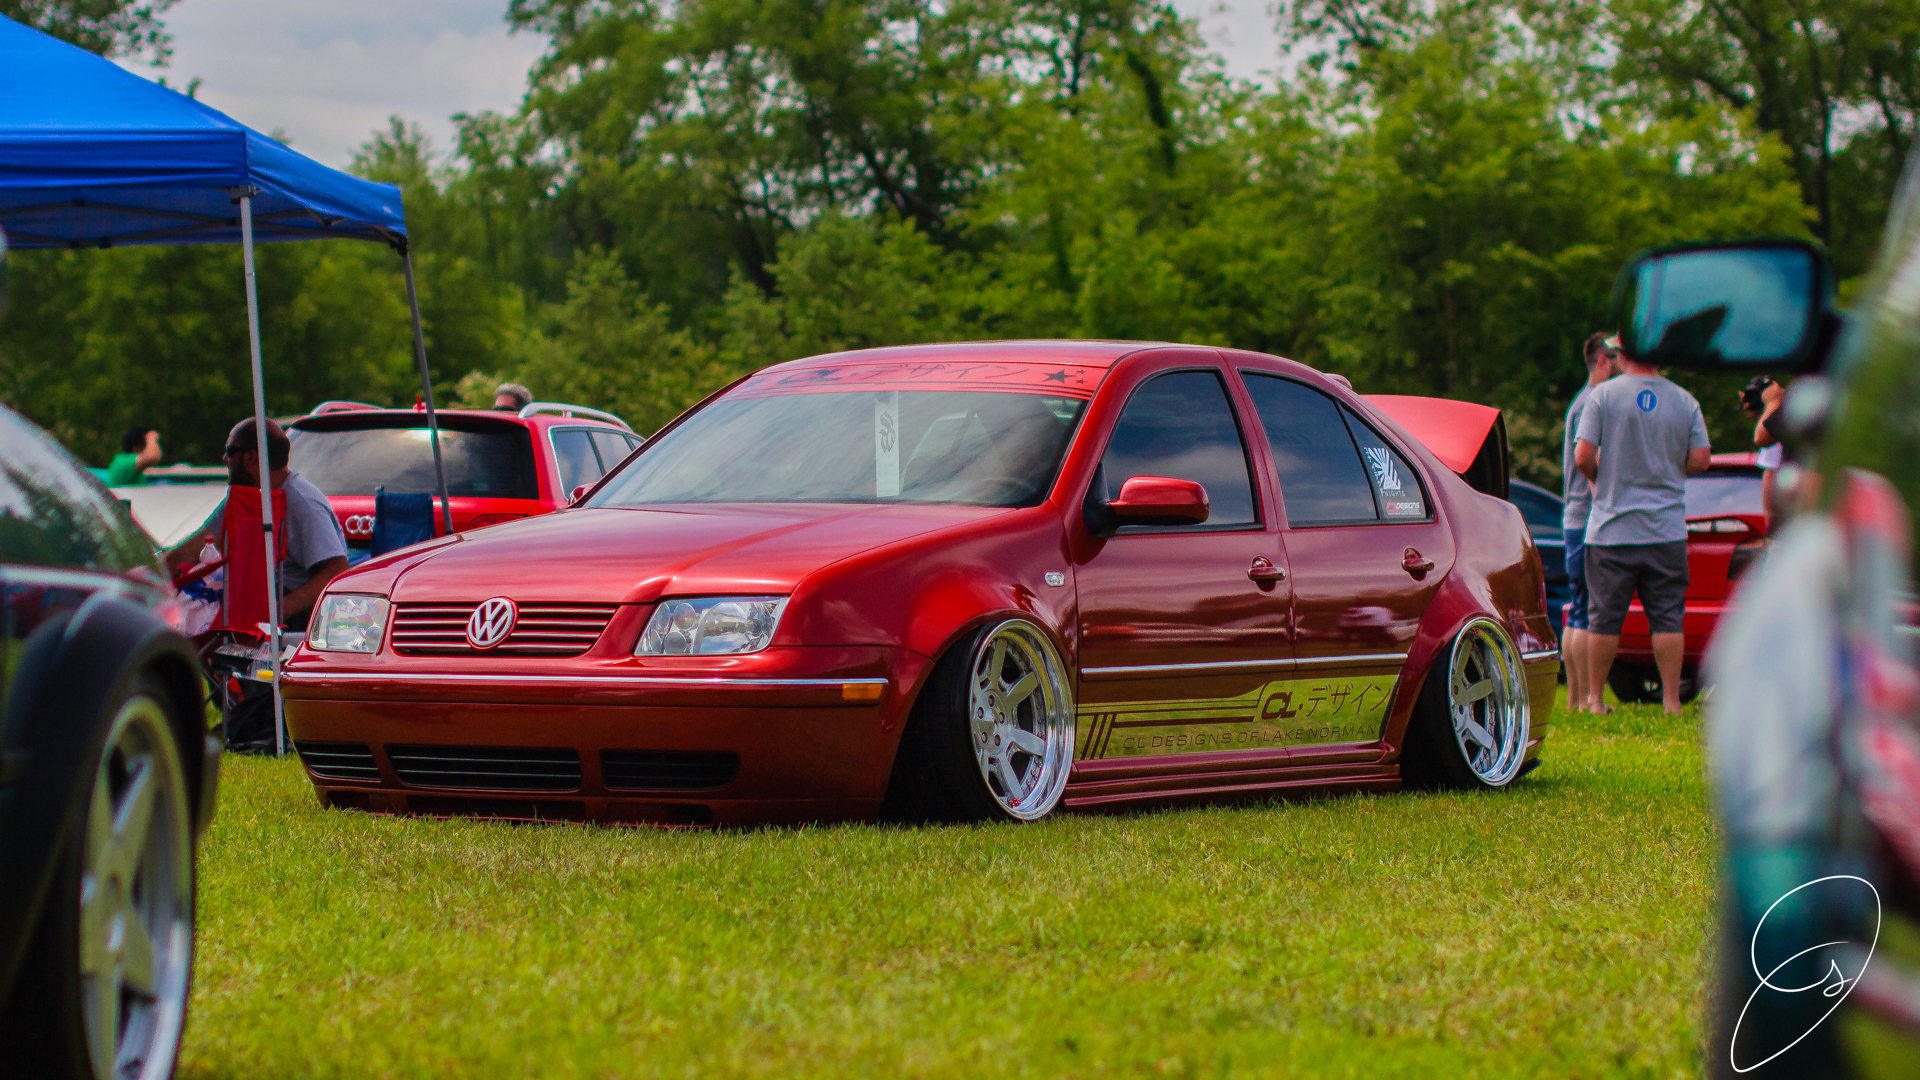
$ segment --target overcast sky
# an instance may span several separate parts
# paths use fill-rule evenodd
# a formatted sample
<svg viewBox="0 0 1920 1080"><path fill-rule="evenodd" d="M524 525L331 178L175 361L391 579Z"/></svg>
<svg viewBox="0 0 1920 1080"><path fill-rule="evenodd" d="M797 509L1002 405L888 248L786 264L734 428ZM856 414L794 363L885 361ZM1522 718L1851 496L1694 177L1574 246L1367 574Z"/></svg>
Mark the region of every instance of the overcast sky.
<svg viewBox="0 0 1920 1080"><path fill-rule="evenodd" d="M183 0L165 18L176 48L168 69L128 64L150 78L163 73L176 86L201 78L200 99L259 131L283 133L296 149L331 166L348 165L354 150L393 114L420 125L442 151L451 144L453 113L513 110L521 100L527 71L541 54L544 42L537 34L510 34L503 18L505 0ZM1226 58L1230 74L1252 80L1274 65L1275 46L1267 0L1173 0L1180 11L1200 17L1207 41Z"/></svg>

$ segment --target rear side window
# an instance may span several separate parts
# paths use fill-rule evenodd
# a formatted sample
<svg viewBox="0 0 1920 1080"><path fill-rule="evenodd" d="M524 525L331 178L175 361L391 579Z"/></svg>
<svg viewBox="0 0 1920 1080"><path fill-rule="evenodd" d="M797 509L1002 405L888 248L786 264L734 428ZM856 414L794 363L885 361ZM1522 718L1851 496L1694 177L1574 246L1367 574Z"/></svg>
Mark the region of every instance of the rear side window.
<svg viewBox="0 0 1920 1080"><path fill-rule="evenodd" d="M1426 501L1418 478L1403 456L1376 432L1343 406L1341 411L1359 447L1381 518L1388 520L1406 519L1411 520L1424 519L1427 515Z"/></svg>
<svg viewBox="0 0 1920 1080"><path fill-rule="evenodd" d="M1298 382L1244 371L1246 384L1273 452L1281 496L1290 527L1373 521L1378 516L1373 486L1341 408L1332 398Z"/></svg>
<svg viewBox="0 0 1920 1080"><path fill-rule="evenodd" d="M591 438L600 457L602 472L610 470L623 461L639 441L613 431L597 430L591 433Z"/></svg>
<svg viewBox="0 0 1920 1080"><path fill-rule="evenodd" d="M427 427L297 429L291 432L290 467L329 495L372 495L379 486L393 493L434 493L437 489L432 448ZM539 498L531 440L525 428L504 426L484 431L440 430L440 447L450 496L525 499Z"/></svg>
<svg viewBox="0 0 1920 1080"><path fill-rule="evenodd" d="M1160 476L1196 481L1205 488L1211 506L1206 526L1244 526L1257 524L1247 452L1220 375L1202 370L1158 375L1134 391L1115 427L1102 462L1107 500L1115 499L1126 480L1135 476ZM1125 531L1156 526L1128 526Z"/></svg>
<svg viewBox="0 0 1920 1080"><path fill-rule="evenodd" d="M561 479L560 489L562 497L566 497L578 487L595 483L604 472L597 459L589 430L577 429L551 429L550 437Z"/></svg>

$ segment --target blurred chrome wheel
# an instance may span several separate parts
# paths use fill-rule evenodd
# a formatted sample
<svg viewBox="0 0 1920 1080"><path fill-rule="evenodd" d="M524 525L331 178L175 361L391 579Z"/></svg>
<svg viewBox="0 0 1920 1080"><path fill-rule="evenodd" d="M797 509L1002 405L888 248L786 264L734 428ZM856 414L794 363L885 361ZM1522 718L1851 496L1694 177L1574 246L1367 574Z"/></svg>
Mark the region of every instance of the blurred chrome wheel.
<svg viewBox="0 0 1920 1080"><path fill-rule="evenodd" d="M193 939L193 847L184 771L164 709L153 697L141 693L127 700L115 717L94 777L85 820L79 899L79 964L82 1016L87 1054L95 1077L164 1077L171 1072L185 1018Z"/></svg>
<svg viewBox="0 0 1920 1080"><path fill-rule="evenodd" d="M1529 699L1518 652L1503 629L1490 619L1480 619L1470 624L1457 637L1451 649L1448 705L1455 743L1474 779L1488 787L1502 787L1513 779L1521 767L1529 730Z"/></svg>

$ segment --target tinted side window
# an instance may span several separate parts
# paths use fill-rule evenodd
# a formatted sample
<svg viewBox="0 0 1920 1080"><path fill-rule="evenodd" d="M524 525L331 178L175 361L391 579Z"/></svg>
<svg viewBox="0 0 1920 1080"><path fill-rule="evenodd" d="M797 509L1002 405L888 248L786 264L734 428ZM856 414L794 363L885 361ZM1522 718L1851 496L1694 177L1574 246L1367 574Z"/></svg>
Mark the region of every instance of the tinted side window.
<svg viewBox="0 0 1920 1080"><path fill-rule="evenodd" d="M549 433L561 476L560 496L565 499L576 487L593 483L602 473L592 445L590 432L583 429L556 429Z"/></svg>
<svg viewBox="0 0 1920 1080"><path fill-rule="evenodd" d="M1242 372L1274 455L1282 500L1290 527L1374 520L1378 514L1365 467L1339 407L1330 397L1302 384L1281 377Z"/></svg>
<svg viewBox="0 0 1920 1080"><path fill-rule="evenodd" d="M1426 501L1417 475L1395 448L1345 407L1341 408L1366 465L1373 493L1379 502L1380 517L1387 520L1422 519L1427 516Z"/></svg>
<svg viewBox="0 0 1920 1080"><path fill-rule="evenodd" d="M7 409L0 407L0 561L29 565L104 570L122 570L153 563L153 548L109 492L84 472L51 437Z"/></svg>
<svg viewBox="0 0 1920 1080"><path fill-rule="evenodd" d="M1125 481L1134 476L1161 476L1196 481L1204 487L1210 501L1209 526L1257 524L1247 453L1224 384L1215 372L1195 371L1170 373L1153 378L1134 391L1113 431L1103 462L1107 500L1115 499Z"/></svg>
<svg viewBox="0 0 1920 1080"><path fill-rule="evenodd" d="M596 430L591 432L592 441L599 454L602 471L610 470L623 461L633 448L633 443L625 436L614 432Z"/></svg>

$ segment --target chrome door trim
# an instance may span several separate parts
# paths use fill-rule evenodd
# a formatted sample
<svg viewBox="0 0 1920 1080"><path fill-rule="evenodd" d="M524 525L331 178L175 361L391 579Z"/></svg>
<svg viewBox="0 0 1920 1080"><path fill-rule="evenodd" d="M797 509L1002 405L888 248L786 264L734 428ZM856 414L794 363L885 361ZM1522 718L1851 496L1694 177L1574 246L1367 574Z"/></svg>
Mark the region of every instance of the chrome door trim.
<svg viewBox="0 0 1920 1080"><path fill-rule="evenodd" d="M1093 680L1162 675L1172 676L1243 672L1282 671L1300 668L1345 665L1404 663L1407 653L1380 653L1308 658L1202 663L1122 666L1082 668L1082 677Z"/></svg>

